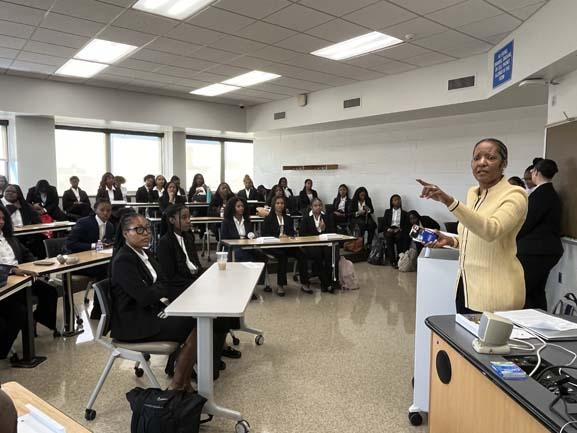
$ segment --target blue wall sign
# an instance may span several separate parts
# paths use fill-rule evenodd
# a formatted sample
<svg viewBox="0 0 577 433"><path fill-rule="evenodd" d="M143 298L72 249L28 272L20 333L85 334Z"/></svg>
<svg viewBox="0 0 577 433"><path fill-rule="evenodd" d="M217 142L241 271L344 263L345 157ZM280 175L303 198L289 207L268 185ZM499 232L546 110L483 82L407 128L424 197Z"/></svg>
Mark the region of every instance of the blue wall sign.
<svg viewBox="0 0 577 433"><path fill-rule="evenodd" d="M513 62L514 39L502 48L495 52L494 56L493 73L493 89L508 81L512 78Z"/></svg>

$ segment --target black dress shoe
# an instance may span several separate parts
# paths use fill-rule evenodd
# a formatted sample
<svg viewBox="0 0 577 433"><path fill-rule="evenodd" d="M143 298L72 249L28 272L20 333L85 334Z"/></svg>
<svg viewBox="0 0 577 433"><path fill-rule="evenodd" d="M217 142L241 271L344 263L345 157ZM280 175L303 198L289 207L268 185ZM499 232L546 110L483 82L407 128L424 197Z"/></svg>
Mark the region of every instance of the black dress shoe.
<svg viewBox="0 0 577 433"><path fill-rule="evenodd" d="M331 286L332 287L329 287L327 291L332 294L335 294L335 288Z"/></svg>
<svg viewBox="0 0 577 433"><path fill-rule="evenodd" d="M237 359L241 358L242 354L240 351L233 348L229 346L227 346L222 352L222 356L233 359Z"/></svg>
<svg viewBox="0 0 577 433"><path fill-rule="evenodd" d="M304 286L301 286L301 291L303 291L303 292L308 294L312 294L315 292L310 288L308 288Z"/></svg>
<svg viewBox="0 0 577 433"><path fill-rule="evenodd" d="M258 296L257 295L253 293L251 297L251 300L258 300Z"/></svg>
<svg viewBox="0 0 577 433"><path fill-rule="evenodd" d="M272 287L268 286L265 286L264 289L265 292L270 292L268 293L272 292Z"/></svg>

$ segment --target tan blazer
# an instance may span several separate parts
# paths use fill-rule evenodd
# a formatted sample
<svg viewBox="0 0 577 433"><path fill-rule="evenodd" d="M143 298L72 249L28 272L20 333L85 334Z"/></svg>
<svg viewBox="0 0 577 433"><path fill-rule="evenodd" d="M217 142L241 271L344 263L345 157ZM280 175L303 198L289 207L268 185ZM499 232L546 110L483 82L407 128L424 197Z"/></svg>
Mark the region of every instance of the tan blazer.
<svg viewBox="0 0 577 433"><path fill-rule="evenodd" d="M491 312L523 308L525 300L525 286L523 269L517 258L516 237L525 220L528 204L527 194L522 188L510 185L504 176L499 183L487 190L482 190L478 187L469 188L466 205L456 200L448 208L459 220L458 232L459 260L459 276L463 281L466 306L470 309L483 312L487 311Z"/></svg>

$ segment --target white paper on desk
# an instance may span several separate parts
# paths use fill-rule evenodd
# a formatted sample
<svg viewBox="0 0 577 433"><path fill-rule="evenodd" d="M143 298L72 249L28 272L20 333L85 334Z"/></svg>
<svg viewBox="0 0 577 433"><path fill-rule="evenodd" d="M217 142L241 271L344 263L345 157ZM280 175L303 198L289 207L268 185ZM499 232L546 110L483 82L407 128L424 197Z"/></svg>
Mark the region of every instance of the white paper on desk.
<svg viewBox="0 0 577 433"><path fill-rule="evenodd" d="M250 269L258 269L260 266L260 264L251 262L242 262L242 266L243 266Z"/></svg>
<svg viewBox="0 0 577 433"><path fill-rule="evenodd" d="M46 414L30 404L26 404L26 408L28 409L29 413L18 418L18 425L17 429L18 433L65 433L66 431L64 427L55 421Z"/></svg>
<svg viewBox="0 0 577 433"><path fill-rule="evenodd" d="M341 237L341 235L340 234L332 233L324 233L326 234L321 234L319 235L319 239L323 241L327 241L333 239L340 239Z"/></svg>
<svg viewBox="0 0 577 433"><path fill-rule="evenodd" d="M258 244L271 243L280 242L280 238L279 238L267 236L265 237L260 237L256 238L256 240Z"/></svg>
<svg viewBox="0 0 577 433"><path fill-rule="evenodd" d="M97 253L106 254L112 254L113 250L113 248L106 248L108 249L104 249L102 250L96 251Z"/></svg>
<svg viewBox="0 0 577 433"><path fill-rule="evenodd" d="M577 324L558 317L552 316L533 309L529 309L527 310L520 310L500 312L496 312L497 315L504 317L521 326L531 329L537 329L555 331L562 331L577 330Z"/></svg>

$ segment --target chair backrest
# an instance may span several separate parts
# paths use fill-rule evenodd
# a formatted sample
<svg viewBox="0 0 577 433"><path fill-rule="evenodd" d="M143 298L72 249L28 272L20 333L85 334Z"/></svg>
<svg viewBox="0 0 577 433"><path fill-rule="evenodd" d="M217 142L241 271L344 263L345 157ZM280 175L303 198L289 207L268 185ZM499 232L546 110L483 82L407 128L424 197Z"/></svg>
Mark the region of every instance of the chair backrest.
<svg viewBox="0 0 577 433"><path fill-rule="evenodd" d="M111 306L110 291L110 279L105 279L100 281L93 284L93 286L101 308L101 314L96 334L96 340L100 339L108 334L110 329Z"/></svg>
<svg viewBox="0 0 577 433"><path fill-rule="evenodd" d="M459 233L458 232L457 228L458 226L458 222L445 222L444 224L447 232L455 234Z"/></svg>
<svg viewBox="0 0 577 433"><path fill-rule="evenodd" d="M384 230L384 217L378 217L377 220L377 225L378 233L383 232Z"/></svg>
<svg viewBox="0 0 577 433"><path fill-rule="evenodd" d="M66 237L59 238L43 239L46 254L47 258L55 257L64 252L65 247L65 243Z"/></svg>

